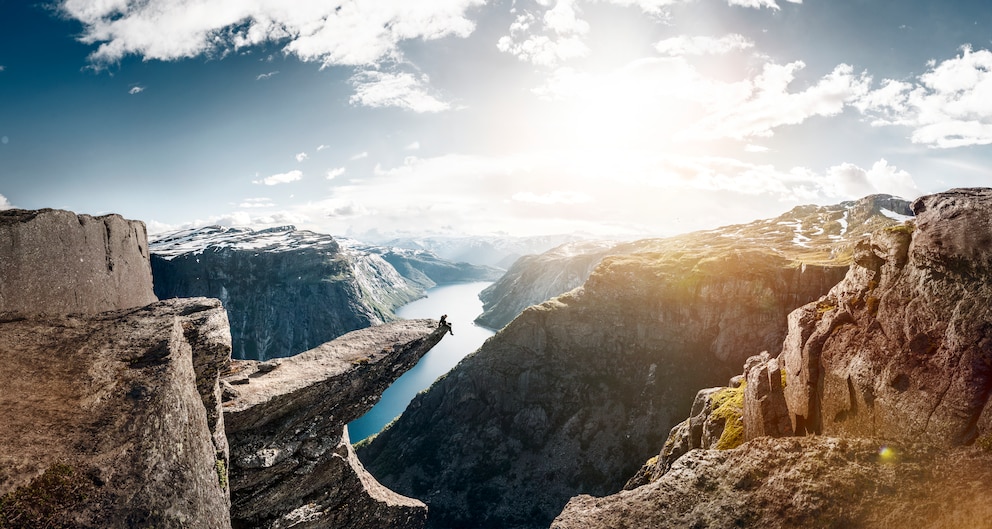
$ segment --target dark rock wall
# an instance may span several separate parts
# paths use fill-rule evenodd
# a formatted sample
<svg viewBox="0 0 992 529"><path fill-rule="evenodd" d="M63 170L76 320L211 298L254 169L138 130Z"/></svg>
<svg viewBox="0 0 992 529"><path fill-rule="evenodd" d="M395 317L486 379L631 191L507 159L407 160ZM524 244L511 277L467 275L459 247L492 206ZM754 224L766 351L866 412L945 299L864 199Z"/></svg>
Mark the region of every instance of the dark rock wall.
<svg viewBox="0 0 992 529"><path fill-rule="evenodd" d="M0 311L61 314L74 313L95 313L144 305L156 301L153 291L146 232L143 222L126 220L118 215L95 217L59 210L46 209L37 211L15 210L0 211Z"/></svg>
<svg viewBox="0 0 992 529"><path fill-rule="evenodd" d="M681 255L641 254L607 258L591 276L585 287L527 310L423 394L417 396L400 419L358 453L372 473L391 489L424 500L431 508L429 524L434 527L546 527L571 496L581 492L603 494L619 490L646 458L658 453L670 428L682 418L698 388L724 383L753 352L780 346L786 330L785 316L790 310L822 295L843 277L843 269L792 266L783 259L759 252L732 252L713 255Z"/></svg>

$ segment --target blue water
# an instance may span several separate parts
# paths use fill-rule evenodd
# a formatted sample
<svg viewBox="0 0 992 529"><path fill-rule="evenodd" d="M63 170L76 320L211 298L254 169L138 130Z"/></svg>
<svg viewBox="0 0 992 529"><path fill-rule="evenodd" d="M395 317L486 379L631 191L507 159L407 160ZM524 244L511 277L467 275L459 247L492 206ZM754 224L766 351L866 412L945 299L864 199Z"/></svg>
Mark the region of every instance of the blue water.
<svg viewBox="0 0 992 529"><path fill-rule="evenodd" d="M492 282L474 282L438 286L427 291L427 297L405 305L395 313L404 319L427 318L439 319L442 314L447 314L455 335L447 335L411 369L403 375L384 392L379 403L363 416L348 425L351 442L355 443L378 432L387 424L403 412L416 394L430 386L436 379L450 370L465 356L475 351L494 332L476 325L472 322L482 311L482 304L477 295Z"/></svg>

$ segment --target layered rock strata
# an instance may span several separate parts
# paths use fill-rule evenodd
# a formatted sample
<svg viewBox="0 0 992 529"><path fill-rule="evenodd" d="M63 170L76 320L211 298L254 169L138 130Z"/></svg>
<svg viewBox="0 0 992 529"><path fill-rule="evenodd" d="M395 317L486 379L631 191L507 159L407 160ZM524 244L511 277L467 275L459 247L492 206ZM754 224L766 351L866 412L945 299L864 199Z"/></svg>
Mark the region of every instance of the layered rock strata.
<svg viewBox="0 0 992 529"><path fill-rule="evenodd" d="M153 292L145 225L139 221L127 220L115 214L98 217L51 209L29 211L13 209L0 212L0 312L15 311L26 313L96 313L145 305L157 300Z"/></svg>
<svg viewBox="0 0 992 529"><path fill-rule="evenodd" d="M348 440L346 425L370 409L390 383L411 367L449 331L434 320L406 320L355 331L294 357L263 362L236 361L224 379L226 428L231 450L232 517L235 527L356 528L418 528L424 525L427 512L423 503L388 491L363 469Z"/></svg>
<svg viewBox="0 0 992 529"><path fill-rule="evenodd" d="M157 302L144 307L91 315L29 317L7 313L0 319L0 362L10 374L0 395L0 409L4 410L0 439L0 520L12 527L97 527L230 528L226 447L220 403L219 372L231 354L226 315L218 301L200 298ZM65 241L70 249L77 243Z"/></svg>

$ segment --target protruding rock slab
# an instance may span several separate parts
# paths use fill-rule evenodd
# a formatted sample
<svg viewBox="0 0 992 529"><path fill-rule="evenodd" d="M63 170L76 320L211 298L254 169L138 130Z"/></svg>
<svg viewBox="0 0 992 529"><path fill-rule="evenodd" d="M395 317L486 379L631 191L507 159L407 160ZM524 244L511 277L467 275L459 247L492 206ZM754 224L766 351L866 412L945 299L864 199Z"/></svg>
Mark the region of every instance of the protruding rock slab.
<svg viewBox="0 0 992 529"><path fill-rule="evenodd" d="M601 498L582 495L572 499L550 527L554 529L610 529L623 527L678 528L706 527L721 528L786 529L805 527L859 528L863 529L987 527L992 517L992 452L973 448L940 449L921 445L884 444L864 439L840 439L817 436L801 438L759 438L731 451L696 450L680 458L668 473L655 482L636 489Z"/></svg>
<svg viewBox="0 0 992 529"><path fill-rule="evenodd" d="M145 225L139 221L127 220L118 215L95 217L59 210L44 209L35 211L19 210L0 211L0 312L9 311L58 314L77 313L95 313L141 306L157 301L153 289Z"/></svg>
<svg viewBox="0 0 992 529"><path fill-rule="evenodd" d="M200 298L161 302L138 308L94 315L19 317L0 321L0 362L7 374L0 397L0 496L31 490L40 498L50 497L54 477L61 477L82 495L68 494L50 515L78 527L230 528L226 447L223 443L223 418L219 411L219 368L230 356L230 339L226 331L226 315L218 301Z"/></svg>
<svg viewBox="0 0 992 529"><path fill-rule="evenodd" d="M236 526L254 527L335 528L420 528L426 522L426 505L387 490L363 469L348 441L345 425L363 415L378 401L382 392L442 339L449 329L433 320L421 319L395 322L356 331L294 357L263 362L247 361L233 362L231 373L225 376L225 417L231 450L232 517Z"/></svg>

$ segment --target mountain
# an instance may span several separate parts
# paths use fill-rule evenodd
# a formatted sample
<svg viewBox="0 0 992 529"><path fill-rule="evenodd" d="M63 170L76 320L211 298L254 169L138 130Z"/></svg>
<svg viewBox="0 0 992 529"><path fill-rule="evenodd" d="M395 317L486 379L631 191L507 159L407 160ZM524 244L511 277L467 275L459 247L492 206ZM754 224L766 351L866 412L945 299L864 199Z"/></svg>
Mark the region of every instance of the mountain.
<svg viewBox="0 0 992 529"><path fill-rule="evenodd" d="M992 189L957 189L917 199L912 205L916 220L876 231L854 247L853 263L843 280L822 297L793 311L788 318L789 332L781 347L748 359L739 387L701 390L689 420L673 430L659 457L651 458L623 492L602 498L574 497L552 527L595 529L633 524L665 527L706 525L751 528L779 528L805 526L882 528L893 527L985 527L992 513L992 492L981 484L992 478L992 265ZM737 398L736 410L721 410Z"/></svg>
<svg viewBox="0 0 992 529"><path fill-rule="evenodd" d="M437 236L413 238L409 237L378 240L374 241L382 246L416 250L427 250L447 260L490 266L506 269L522 255L540 253L564 243L580 240L581 237L570 235L553 235L549 236L514 237L504 236Z"/></svg>
<svg viewBox="0 0 992 529"><path fill-rule="evenodd" d="M582 241L565 244L538 255L527 255L516 261L503 277L479 294L484 303L484 311L476 320L477 324L493 329L500 329L527 307L553 298L583 284L598 263L606 256L650 252L671 252L697 248L711 250L723 249L727 250L766 247L797 262L814 263L826 262L835 264L849 262L853 246L874 229L907 219L911 213L906 201L887 195L876 195L857 201L848 201L832 206L799 206L774 219L766 219L663 239L650 239L621 243L602 241Z"/></svg>
<svg viewBox="0 0 992 529"><path fill-rule="evenodd" d="M400 275L421 289L428 289L440 284L476 281L495 281L503 275L504 270L490 266L448 261L427 250L370 245L353 240L338 238L338 242L343 246L368 254L377 255L394 267Z"/></svg>
<svg viewBox="0 0 992 529"><path fill-rule="evenodd" d="M580 493L605 494L619 490L648 457L657 454L671 427L681 420L698 389L726 383L752 353L779 348L788 331L787 315L794 309L819 298L844 277L857 243L873 228L896 225L909 210L908 203L888 196L875 196L831 207L805 206L774 219L671 238L628 243L629 254L614 248L597 266L582 287L526 310L409 405L405 414L358 452L366 466L388 487L425 501L430 507L429 527L546 527L571 497Z"/></svg>
<svg viewBox="0 0 992 529"><path fill-rule="evenodd" d="M230 317L235 358L260 360L297 354L350 331L396 319L393 310L424 295L424 287L449 280L478 280L492 277L496 272L491 268L445 262L430 253L374 248L356 243L341 244L331 236L287 226L256 231L250 229L212 226L160 236L149 245L156 292L160 298L195 296L216 297L222 301ZM400 265L401 273L386 258Z"/></svg>

